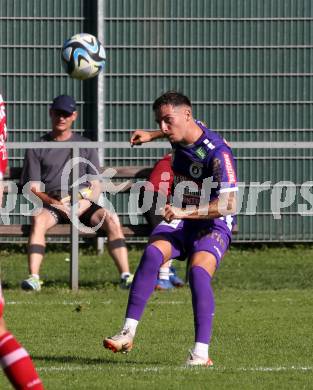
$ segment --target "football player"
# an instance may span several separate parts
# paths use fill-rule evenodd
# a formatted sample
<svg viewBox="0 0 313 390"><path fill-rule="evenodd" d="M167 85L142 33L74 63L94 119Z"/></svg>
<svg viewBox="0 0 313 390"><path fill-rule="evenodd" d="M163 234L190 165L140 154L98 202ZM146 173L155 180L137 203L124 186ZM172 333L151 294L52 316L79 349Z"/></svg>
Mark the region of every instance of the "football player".
<svg viewBox="0 0 313 390"><path fill-rule="evenodd" d="M172 166L174 175L174 193L173 204L167 204L162 212L164 220L152 231L149 242L143 254L130 291L124 324L120 333L104 339L104 347L116 352L127 352L131 350L137 326L149 298L152 293L160 266L172 258L184 259L188 257L190 263L189 280L192 296L192 303L194 315L195 343L186 362L187 366L210 366L214 365L208 354L211 337L215 303L211 284L212 278L231 242L232 219L236 211L236 194L238 190L234 158L231 149L220 136L193 118L191 103L188 97L175 91L170 91L156 99L153 105L156 121L161 129L153 132L138 131L133 134L131 141L134 145L166 136L171 143L173 156Z"/></svg>

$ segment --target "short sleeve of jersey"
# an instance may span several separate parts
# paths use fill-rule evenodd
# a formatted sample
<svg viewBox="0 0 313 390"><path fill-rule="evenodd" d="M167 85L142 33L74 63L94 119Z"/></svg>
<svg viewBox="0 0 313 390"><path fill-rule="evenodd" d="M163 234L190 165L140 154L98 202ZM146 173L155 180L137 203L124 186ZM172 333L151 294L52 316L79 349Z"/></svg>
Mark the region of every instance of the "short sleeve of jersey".
<svg viewBox="0 0 313 390"><path fill-rule="evenodd" d="M212 172L213 182L218 183L217 190L218 193L229 192L238 190L237 181L236 168L236 164L232 153L230 149L226 146L222 146L217 148L210 162L210 171Z"/></svg>

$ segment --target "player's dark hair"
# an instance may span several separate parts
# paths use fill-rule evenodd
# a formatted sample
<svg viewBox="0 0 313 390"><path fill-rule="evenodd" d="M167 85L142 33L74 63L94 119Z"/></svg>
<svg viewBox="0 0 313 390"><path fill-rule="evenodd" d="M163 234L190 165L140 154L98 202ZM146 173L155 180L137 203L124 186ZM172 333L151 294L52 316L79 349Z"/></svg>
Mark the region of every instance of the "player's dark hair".
<svg viewBox="0 0 313 390"><path fill-rule="evenodd" d="M177 106L186 105L190 107L192 106L189 98L183 94L179 92L171 90L172 91L168 91L156 99L153 104L153 111L157 111L160 107L164 105L168 105Z"/></svg>

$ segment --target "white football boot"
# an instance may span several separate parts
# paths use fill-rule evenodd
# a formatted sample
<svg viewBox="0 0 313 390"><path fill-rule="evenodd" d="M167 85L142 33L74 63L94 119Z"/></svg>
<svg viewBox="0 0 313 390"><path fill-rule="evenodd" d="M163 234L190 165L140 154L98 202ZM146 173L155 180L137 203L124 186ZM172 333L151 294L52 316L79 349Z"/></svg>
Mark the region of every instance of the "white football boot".
<svg viewBox="0 0 313 390"><path fill-rule="evenodd" d="M206 359L195 354L190 350L189 351L189 356L186 362L186 366L189 367L202 366L207 367L211 367L213 366L213 362L210 358Z"/></svg>
<svg viewBox="0 0 313 390"><path fill-rule="evenodd" d="M129 329L123 329L121 332L113 336L105 338L103 342L103 346L108 349L109 349L115 353L118 352L127 353L132 350L133 344L133 336L130 332Z"/></svg>

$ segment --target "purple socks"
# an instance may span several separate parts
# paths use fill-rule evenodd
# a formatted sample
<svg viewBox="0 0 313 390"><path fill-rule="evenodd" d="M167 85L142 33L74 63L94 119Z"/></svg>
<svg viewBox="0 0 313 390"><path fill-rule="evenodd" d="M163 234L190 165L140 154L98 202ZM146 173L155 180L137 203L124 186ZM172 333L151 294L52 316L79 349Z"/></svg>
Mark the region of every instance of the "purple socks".
<svg viewBox="0 0 313 390"><path fill-rule="evenodd" d="M126 314L126 318L130 318L139 321L141 317L147 302L155 287L159 269L163 261L163 255L159 249L151 244L146 247L139 265L136 271L133 283L132 284L129 296Z"/></svg>
<svg viewBox="0 0 313 390"><path fill-rule="evenodd" d="M211 278L206 270L199 266L193 266L189 272L189 282L192 294L192 302L194 314L195 338L195 342L201 342L199 343L209 344L211 339L213 318L214 314L214 308L215 308L213 291L211 285Z"/></svg>
<svg viewBox="0 0 313 390"><path fill-rule="evenodd" d="M213 291L211 285L211 278L207 271L199 266L193 266L189 272L189 281L192 294L192 302L194 314L195 334L195 342L209 344L211 337L214 312L215 305ZM141 317L147 302L154 290L155 284L160 266L163 262L163 256L160 250L151 244L146 247L139 266L135 274L134 280L131 287L126 314L126 318L130 318L139 321Z"/></svg>

